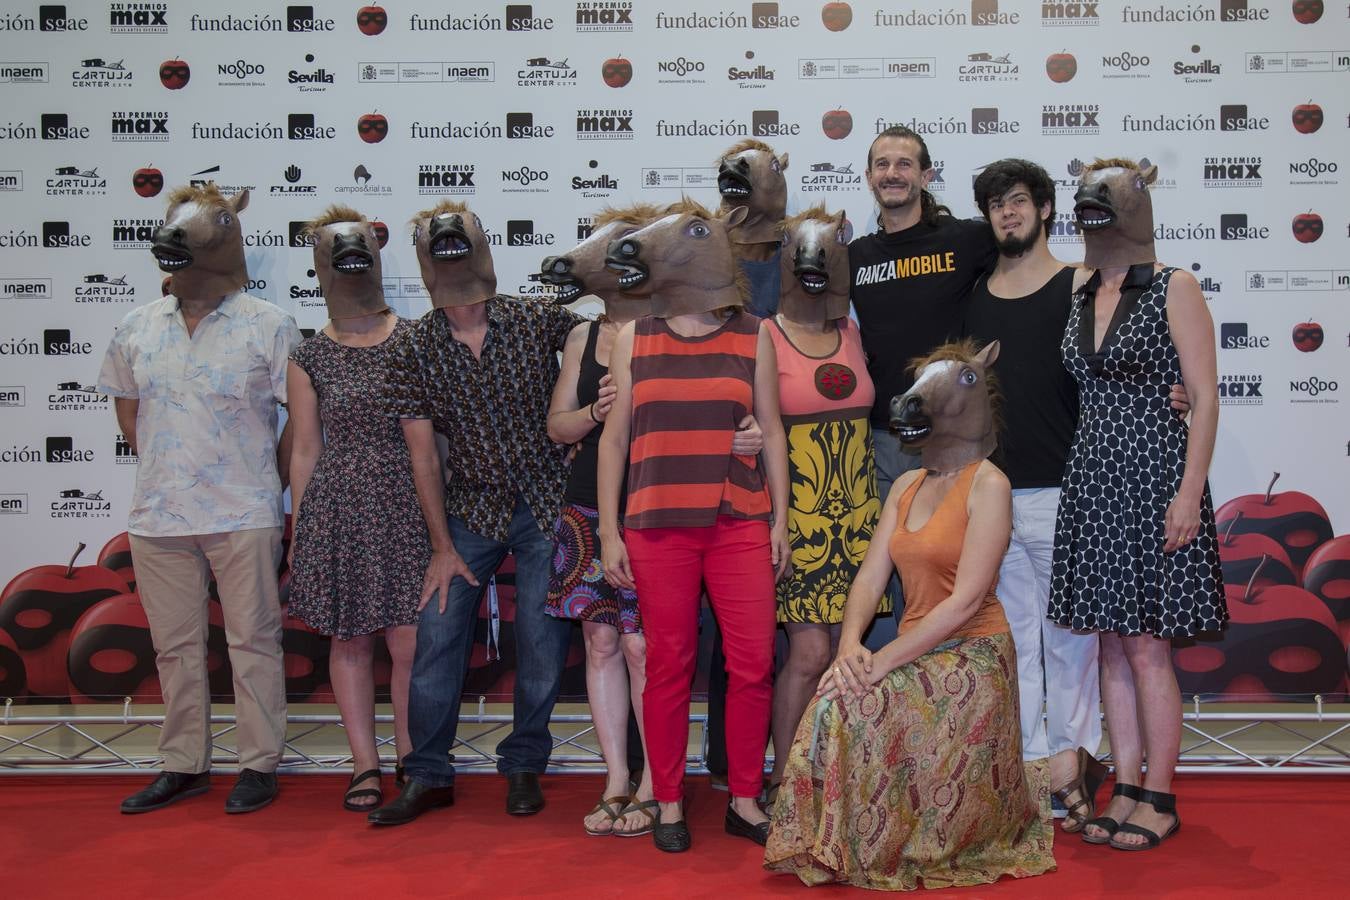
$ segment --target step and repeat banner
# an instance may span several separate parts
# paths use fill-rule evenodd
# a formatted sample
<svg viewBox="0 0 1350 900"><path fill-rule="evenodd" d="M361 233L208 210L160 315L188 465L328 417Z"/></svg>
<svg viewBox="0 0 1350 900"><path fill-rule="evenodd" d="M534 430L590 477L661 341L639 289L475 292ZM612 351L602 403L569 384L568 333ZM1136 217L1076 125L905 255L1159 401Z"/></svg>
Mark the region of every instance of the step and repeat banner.
<svg viewBox="0 0 1350 900"><path fill-rule="evenodd" d="M1082 259L1070 202L1082 166L1097 156L1146 157L1160 168L1154 199L1158 253L1200 280L1215 322L1223 410L1211 479L1219 514L1233 626L1222 641L1177 650L1184 691L1245 697L1342 692L1350 627L1350 94L1350 7L1318 0L1198 0L1194 2L744 2L662 4L645 0L581 0L524 4L419 0L386 3L1 2L0 21L0 536L0 696L154 696L154 665L122 532L137 462L94 383L112 328L132 307L159 297L161 277L147 249L171 187L203 180L253 196L243 216L251 292L290 311L305 330L321 327L326 315L300 226L330 203L350 204L386 226L385 289L399 313L413 317L428 309L406 221L444 198L466 201L488 226L502 292L547 296L529 277L543 258L584 238L599 207L689 196L716 205L715 166L722 149L752 137L789 153L790 210L821 202L868 230L876 215L864 178L868 143L887 125L903 124L926 136L934 161L933 192L959 215L975 215L970 182L985 162L1011 155L1041 162L1061 187L1050 242L1061 259ZM326 694L326 642L299 629L286 632L295 697ZM511 663L479 651L474 693L508 687ZM222 633L215 636L219 689L229 690ZM569 693L582 692L579 655L569 673Z"/></svg>

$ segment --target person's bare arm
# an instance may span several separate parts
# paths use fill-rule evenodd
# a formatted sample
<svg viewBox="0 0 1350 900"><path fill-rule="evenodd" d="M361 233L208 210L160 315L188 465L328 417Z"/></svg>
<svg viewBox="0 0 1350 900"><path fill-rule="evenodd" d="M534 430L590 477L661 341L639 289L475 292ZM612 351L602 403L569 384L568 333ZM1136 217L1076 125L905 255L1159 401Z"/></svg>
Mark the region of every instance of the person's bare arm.
<svg viewBox="0 0 1350 900"><path fill-rule="evenodd" d="M615 394L598 446L597 477L598 528L602 551L601 555L605 578L613 586L631 589L635 587L625 544L619 530L619 502L629 450L632 403L631 360L634 337L634 324L628 323L622 327L611 350L609 373L612 377Z"/></svg>
<svg viewBox="0 0 1350 900"><path fill-rule="evenodd" d="M430 539L432 555L425 573L418 609L423 609L434 594L439 594L439 612L445 612L450 584L456 576L462 577L471 585L478 586L479 582L456 551L450 536L445 509L443 474L437 451L432 422L428 419L402 418L401 424L410 455L415 487Z"/></svg>
<svg viewBox="0 0 1350 900"><path fill-rule="evenodd" d="M758 336L754 385L754 415L763 434L764 447L760 456L768 483L774 518L771 530L771 557L777 579L783 577L791 565L787 517L789 481L786 439L779 406L778 385L779 376L775 348L767 328L761 326Z"/></svg>
<svg viewBox="0 0 1350 900"><path fill-rule="evenodd" d="M288 478L291 489L291 505L294 521L298 522L302 509L303 496L323 448L323 433L319 415L317 394L307 373L293 361L289 363L287 377L288 399L288 423L282 435L290 433L289 468L281 473ZM294 540L289 547L294 551Z"/></svg>
<svg viewBox="0 0 1350 900"><path fill-rule="evenodd" d="M119 428L130 447L133 454L138 453L136 427L139 404L139 398L132 398L114 397L114 409Z"/></svg>
<svg viewBox="0 0 1350 900"><path fill-rule="evenodd" d="M612 379L607 375L601 382L598 399L584 408L577 402L577 390L581 365L590 323L583 323L575 327L568 337L563 351L560 372L554 386L547 418L547 428L550 439L559 444L570 445L581 440L603 421L613 401Z"/></svg>
<svg viewBox="0 0 1350 900"><path fill-rule="evenodd" d="M1217 366L1213 324L1199 285L1189 273L1177 270L1170 281L1166 301L1168 324L1179 357L1183 380L1192 405L1184 474L1176 496L1169 505L1165 517L1165 537L1164 552L1170 552L1193 541L1200 527L1200 506L1216 437L1218 417Z"/></svg>

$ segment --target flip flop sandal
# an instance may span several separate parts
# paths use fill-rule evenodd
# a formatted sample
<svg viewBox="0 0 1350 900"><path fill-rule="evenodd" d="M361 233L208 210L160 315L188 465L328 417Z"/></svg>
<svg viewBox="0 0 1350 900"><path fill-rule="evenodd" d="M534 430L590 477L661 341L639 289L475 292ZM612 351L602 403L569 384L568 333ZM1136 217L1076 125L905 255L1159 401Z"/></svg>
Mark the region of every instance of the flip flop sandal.
<svg viewBox="0 0 1350 900"><path fill-rule="evenodd" d="M659 816L659 803L655 799L646 801L629 802L618 815L621 818L632 812L640 813L647 818L647 823L632 831L616 830L611 833L618 837L635 837L642 836L652 833Z"/></svg>
<svg viewBox="0 0 1350 900"><path fill-rule="evenodd" d="M609 828L602 830L592 828L588 826L584 826L586 833L592 836L608 836L613 834L614 823L621 817L624 806L629 800L629 796L620 795L603 799L591 810L587 813L587 817L599 812L604 813L610 824Z"/></svg>
<svg viewBox="0 0 1350 900"><path fill-rule="evenodd" d="M377 786L381 772L377 767L358 774L354 775L349 783L349 787L343 798L343 807L349 811L361 813L368 813L379 807L383 800L383 794L380 787L359 789L355 788L356 785L373 777L377 779ZM376 797L374 804L359 804L352 801L366 797Z"/></svg>

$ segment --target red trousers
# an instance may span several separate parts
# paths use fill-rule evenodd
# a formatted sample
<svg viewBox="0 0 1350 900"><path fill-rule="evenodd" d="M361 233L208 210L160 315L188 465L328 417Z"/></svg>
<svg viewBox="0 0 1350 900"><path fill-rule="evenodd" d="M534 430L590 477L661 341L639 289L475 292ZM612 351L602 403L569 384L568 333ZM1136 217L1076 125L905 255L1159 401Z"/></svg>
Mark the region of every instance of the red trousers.
<svg viewBox="0 0 1350 900"><path fill-rule="evenodd" d="M736 797L757 797L761 791L766 743L771 711L773 655L776 605L768 523L720 516L712 527L628 529L624 534L637 590L646 644L646 685L643 696L648 765L652 772L655 799L664 802L681 801L687 752L692 681L695 672L701 588L705 585L722 632L728 675L726 718L729 791Z"/></svg>

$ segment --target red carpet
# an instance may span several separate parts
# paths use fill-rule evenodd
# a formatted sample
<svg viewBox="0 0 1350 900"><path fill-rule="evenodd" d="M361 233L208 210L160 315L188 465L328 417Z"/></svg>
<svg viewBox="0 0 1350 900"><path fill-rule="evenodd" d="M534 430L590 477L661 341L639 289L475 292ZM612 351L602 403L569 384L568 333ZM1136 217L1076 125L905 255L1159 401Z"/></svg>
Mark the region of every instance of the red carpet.
<svg viewBox="0 0 1350 900"><path fill-rule="evenodd" d="M546 777L547 810L532 819L512 819L501 812L505 782L490 776L461 777L457 806L427 814L412 825L376 831L338 805L345 778L304 776L284 777L281 796L272 807L250 815L226 817L221 808L232 777L218 777L211 793L155 813L130 818L117 813L118 800L147 780L122 777L0 777L0 882L7 897L227 897L254 900L275 897L506 896L663 898L667 897L840 896L843 889L807 889L794 879L762 872L758 847L720 831L726 795L711 791L705 779L691 779L690 819L695 848L681 857L656 852L649 839L587 838L578 820L597 798L602 782L593 776ZM1077 837L1060 837L1055 849L1059 870L1046 876L948 892L968 897L1133 896L1168 897L1278 896L1300 898L1346 896L1345 836L1350 827L1350 778L1187 777L1177 782L1184 828L1161 849L1140 855L1085 845Z"/></svg>

